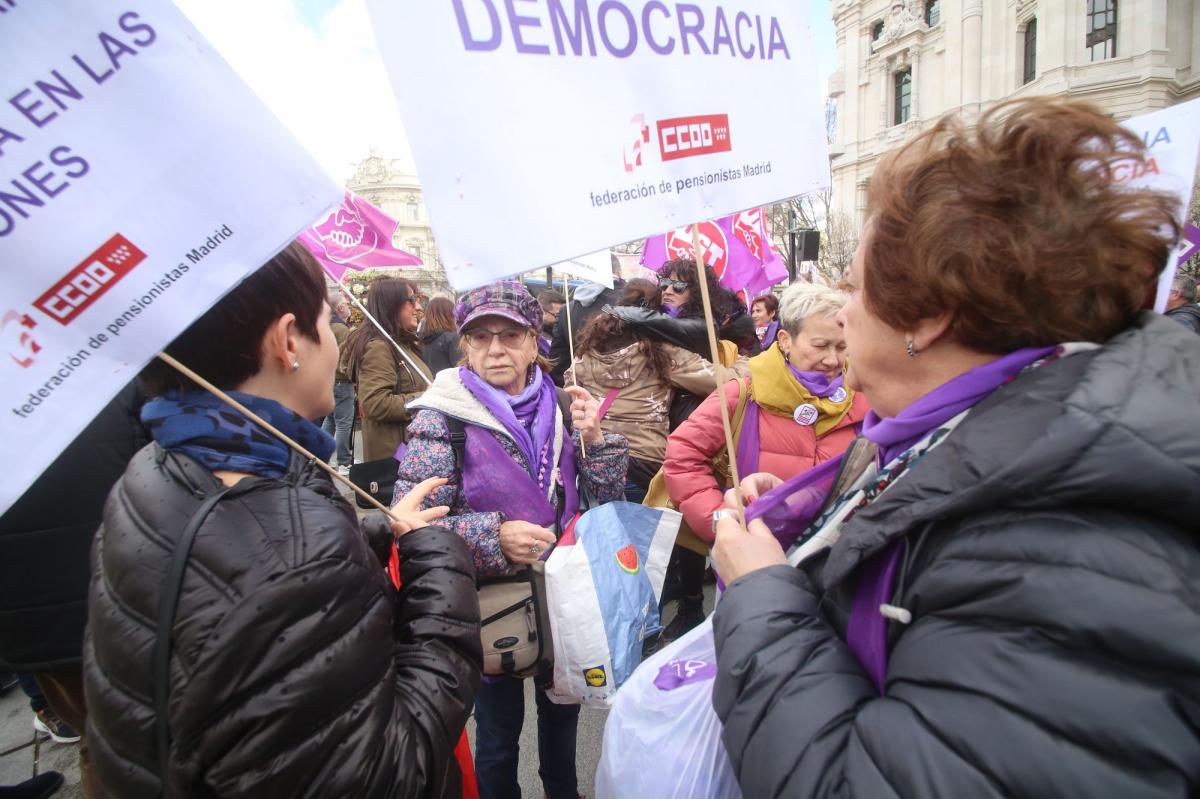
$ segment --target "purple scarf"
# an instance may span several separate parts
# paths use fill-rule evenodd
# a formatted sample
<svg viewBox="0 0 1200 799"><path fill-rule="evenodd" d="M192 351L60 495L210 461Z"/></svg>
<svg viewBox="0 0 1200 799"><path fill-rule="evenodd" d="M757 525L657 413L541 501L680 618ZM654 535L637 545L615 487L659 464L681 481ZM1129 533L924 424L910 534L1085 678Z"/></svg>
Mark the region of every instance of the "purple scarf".
<svg viewBox="0 0 1200 799"><path fill-rule="evenodd" d="M556 418L557 396L553 382L543 379L543 371L534 365L529 383L519 395L511 395L491 386L466 367L459 367L459 373L463 384L503 426L524 456L538 487L546 492L553 472L552 453L554 423Z"/></svg>
<svg viewBox="0 0 1200 799"><path fill-rule="evenodd" d="M1028 366L1054 352L1056 348L1029 349L1017 351L960 375L918 399L894 417L882 418L870 410L864 422L863 435L880 446L878 458L881 465L888 463L940 425L976 404ZM747 520L761 518L786 548L794 543L807 528L821 508L841 463L841 456L802 473L769 491L747 508Z"/></svg>
<svg viewBox="0 0 1200 799"><path fill-rule="evenodd" d="M815 397L824 398L831 396L843 386L844 376L841 372L831 381L825 373L820 371L802 371L788 363L788 368L800 383Z"/></svg>
<svg viewBox="0 0 1200 799"><path fill-rule="evenodd" d="M683 310L683 306L676 307L664 304L660 308L662 312L674 318L678 318L681 314Z"/></svg>
<svg viewBox="0 0 1200 799"><path fill-rule="evenodd" d="M779 321L771 321L767 326L765 331L760 341L761 348L765 350L774 343L779 329Z"/></svg>

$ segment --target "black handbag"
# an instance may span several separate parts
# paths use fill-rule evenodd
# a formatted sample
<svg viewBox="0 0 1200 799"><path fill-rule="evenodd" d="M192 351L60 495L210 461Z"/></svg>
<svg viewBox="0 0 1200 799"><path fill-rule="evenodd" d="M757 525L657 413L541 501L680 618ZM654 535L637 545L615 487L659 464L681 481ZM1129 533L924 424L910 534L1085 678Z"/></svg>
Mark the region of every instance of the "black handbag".
<svg viewBox="0 0 1200 799"><path fill-rule="evenodd" d="M356 486L369 494L382 504L390 507L397 478L399 464L393 456L385 458L351 465L349 472L349 479ZM356 493L355 501L359 508L370 509L375 507Z"/></svg>

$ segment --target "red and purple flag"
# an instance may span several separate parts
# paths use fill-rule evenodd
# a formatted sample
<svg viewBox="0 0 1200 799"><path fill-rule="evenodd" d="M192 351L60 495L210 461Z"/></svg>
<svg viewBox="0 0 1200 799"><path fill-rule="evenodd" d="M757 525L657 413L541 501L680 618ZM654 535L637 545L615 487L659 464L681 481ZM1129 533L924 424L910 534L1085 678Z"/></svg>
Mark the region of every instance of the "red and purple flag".
<svg viewBox="0 0 1200 799"><path fill-rule="evenodd" d="M339 281L347 269L363 270L367 269L421 265L423 261L416 256L396 248L392 242L398 223L384 212L359 196L347 191L341 204L320 222L304 230L298 238L332 277Z"/></svg>
<svg viewBox="0 0 1200 799"><path fill-rule="evenodd" d="M699 223L699 237L705 263L713 269L721 285L745 297L747 304L787 278L788 273L782 257L771 247L763 209L752 209L718 219ZM643 248L642 265L659 273L664 263L677 258L694 259L692 225L648 238Z"/></svg>

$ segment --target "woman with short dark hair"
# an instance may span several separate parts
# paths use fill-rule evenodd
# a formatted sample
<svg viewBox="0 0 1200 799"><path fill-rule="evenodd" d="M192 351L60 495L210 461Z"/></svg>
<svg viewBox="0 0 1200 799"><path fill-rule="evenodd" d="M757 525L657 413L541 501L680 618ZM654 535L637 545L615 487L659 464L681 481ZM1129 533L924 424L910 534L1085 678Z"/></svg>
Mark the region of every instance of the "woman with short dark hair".
<svg viewBox="0 0 1200 799"><path fill-rule="evenodd" d="M765 350L772 344L779 329L777 314L779 306L779 300L772 292L755 298L751 303L751 316L755 325L755 329L761 348Z"/></svg>
<svg viewBox="0 0 1200 799"><path fill-rule="evenodd" d="M84 664L88 710L87 731L97 774L111 796L331 797L440 796L479 682L481 662L478 601L469 551L457 536L427 523L444 515L446 507L416 510L438 481L427 481L400 502L390 530L380 513L361 523L324 471L162 362L155 361L144 373L150 399L141 414L156 442L137 453L111 495L94 546ZM335 441L310 421L330 412L337 354L320 266L295 242L232 290L166 349L321 459L330 456ZM199 524L179 578L165 579L186 528ZM160 634L160 597L170 595L172 585L180 586L173 621ZM402 587L398 595L383 572L393 546L398 550ZM167 748L160 747L156 689L165 690ZM165 683L154 668L156 643L169 646Z"/></svg>
<svg viewBox="0 0 1200 799"><path fill-rule="evenodd" d="M1185 796L1200 793L1200 539L1200 340L1157 314L1141 312L1177 235L1178 198L1114 182L1115 166L1148 156L1142 140L1090 105L1040 98L995 105L971 129L949 116L878 164L868 190L868 221L849 276L850 300L841 313L850 355L848 382L863 392L873 409L846 457L780 485L759 475L746 478L750 532L720 520L713 557L729 587L713 615L718 668L713 698L734 770L745 796Z"/></svg>
<svg viewBox="0 0 1200 799"><path fill-rule="evenodd" d="M425 391L432 374L422 358L421 343L416 334L422 308L419 290L413 282L400 277L386 277L373 280L368 288L366 308L391 339L390 343L381 330L367 320L348 336L341 358L342 368L355 384L362 417L363 461L373 461L395 456L405 437L406 428L412 417L407 404ZM407 358L400 354L392 342L403 348Z"/></svg>

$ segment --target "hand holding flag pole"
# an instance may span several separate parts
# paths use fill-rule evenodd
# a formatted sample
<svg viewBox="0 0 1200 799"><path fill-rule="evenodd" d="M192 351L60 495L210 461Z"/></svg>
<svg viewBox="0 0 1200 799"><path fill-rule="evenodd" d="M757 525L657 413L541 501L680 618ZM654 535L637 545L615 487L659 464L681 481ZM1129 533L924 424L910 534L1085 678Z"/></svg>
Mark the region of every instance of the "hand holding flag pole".
<svg viewBox="0 0 1200 799"><path fill-rule="evenodd" d="M571 321L571 313L570 309L571 303L568 275L564 274L563 278L564 286L564 293L566 316L566 325L567 329L570 365L570 369L573 385L578 388L577 376L575 370L575 355L573 345L573 333ZM586 460L587 456L586 451L586 446L581 434L580 439L580 444L581 458Z"/></svg>

